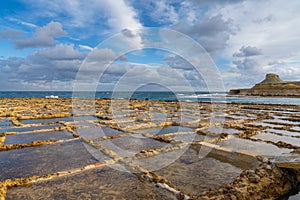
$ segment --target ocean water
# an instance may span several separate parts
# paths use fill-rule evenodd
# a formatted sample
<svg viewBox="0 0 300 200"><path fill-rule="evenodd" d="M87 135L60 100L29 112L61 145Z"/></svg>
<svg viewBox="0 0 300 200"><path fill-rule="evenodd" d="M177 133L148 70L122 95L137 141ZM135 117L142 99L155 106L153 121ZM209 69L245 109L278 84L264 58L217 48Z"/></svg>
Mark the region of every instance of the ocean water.
<svg viewBox="0 0 300 200"><path fill-rule="evenodd" d="M216 92L212 93L206 92L175 92L177 93L169 92L151 92L137 91L133 93L129 92L77 92L73 93L72 91L2 91L0 94L0 98L30 98L34 97L39 98L44 98L47 96L57 96L60 98L94 98L101 99L105 98L122 99L126 99L130 98L143 100L147 99L154 100L175 100L191 102L211 102L234 103L240 103L263 104L272 104L295 105L300 105L300 98L271 97L230 96L226 93L222 92Z"/></svg>

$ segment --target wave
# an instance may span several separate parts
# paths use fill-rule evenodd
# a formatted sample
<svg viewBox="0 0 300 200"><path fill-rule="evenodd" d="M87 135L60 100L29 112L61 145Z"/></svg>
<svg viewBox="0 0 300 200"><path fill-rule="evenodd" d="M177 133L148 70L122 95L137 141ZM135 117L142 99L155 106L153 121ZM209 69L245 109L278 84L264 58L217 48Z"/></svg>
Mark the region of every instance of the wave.
<svg viewBox="0 0 300 200"><path fill-rule="evenodd" d="M180 98L223 98L227 97L227 94L223 93L213 93L211 94L201 94L185 95L181 95Z"/></svg>

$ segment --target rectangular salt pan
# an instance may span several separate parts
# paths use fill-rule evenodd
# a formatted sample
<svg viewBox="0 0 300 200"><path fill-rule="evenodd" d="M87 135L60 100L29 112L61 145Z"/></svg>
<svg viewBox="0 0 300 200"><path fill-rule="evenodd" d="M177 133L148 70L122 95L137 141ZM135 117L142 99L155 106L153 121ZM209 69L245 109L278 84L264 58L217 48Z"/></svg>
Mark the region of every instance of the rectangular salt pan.
<svg viewBox="0 0 300 200"><path fill-rule="evenodd" d="M243 170L232 165L227 163L221 162L213 158L207 157L203 158L198 156L195 151L191 149L187 149L182 155L180 153L178 159L176 159L176 154L173 154L174 160L166 166L156 170L155 173L162 176L168 180L173 184L180 190L185 192L191 195L197 195L202 192L206 191L210 188L217 188L221 186L226 183L229 183L235 179ZM155 158L150 158L152 162L156 162ZM146 167L153 164L149 162L145 167ZM169 159L173 158L169 154ZM161 162L158 158L157 162ZM161 159L166 160L162 157Z"/></svg>
<svg viewBox="0 0 300 200"><path fill-rule="evenodd" d="M97 169L89 170L81 173L59 178L45 182L38 182L29 187L19 187L8 190L7 200L20 199L157 199L166 200L171 198L160 192L155 188L148 184L142 182L133 174L121 171L115 170L112 168L104 167Z"/></svg>
<svg viewBox="0 0 300 200"><path fill-rule="evenodd" d="M143 133L151 133L153 134L160 135L172 133L181 132L189 132L193 131L193 129L188 127L178 126L168 126L166 127L162 127L164 128L160 127L147 129L142 129L138 130L138 132Z"/></svg>
<svg viewBox="0 0 300 200"><path fill-rule="evenodd" d="M63 140L72 139L74 138L71 133L70 133L67 131L50 131L48 132L39 132L23 134L10 135L6 136L5 143L6 144L26 144L30 143L34 141L56 140Z"/></svg>
<svg viewBox="0 0 300 200"><path fill-rule="evenodd" d="M0 181L10 178L14 178L29 177L35 175L43 175L76 168L81 167L97 162L97 161L87 150L81 142L80 140L70 142L41 146L37 147L25 148L1 152L0 153L0 161L1 159L0 167L1 171L0 176Z"/></svg>
<svg viewBox="0 0 300 200"><path fill-rule="evenodd" d="M218 144L219 146L224 147L231 149L235 151L241 150L245 150L251 152L258 153L259 155L268 156L282 156L287 155L293 150L282 148L278 148L277 146L263 142L257 142L246 139L237 138L233 137L226 140L222 141L219 143Z"/></svg>

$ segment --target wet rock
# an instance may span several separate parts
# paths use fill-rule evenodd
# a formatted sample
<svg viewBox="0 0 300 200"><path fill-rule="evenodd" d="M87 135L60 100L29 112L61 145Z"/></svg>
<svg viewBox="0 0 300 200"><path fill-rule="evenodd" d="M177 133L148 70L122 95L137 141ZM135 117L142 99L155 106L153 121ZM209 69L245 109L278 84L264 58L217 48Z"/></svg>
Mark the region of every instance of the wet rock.
<svg viewBox="0 0 300 200"><path fill-rule="evenodd" d="M260 176L254 173L252 173L248 175L248 180L249 178L250 183L259 183L261 178L260 177Z"/></svg>
<svg viewBox="0 0 300 200"><path fill-rule="evenodd" d="M238 200L236 196L232 195L230 195L230 199L233 200Z"/></svg>
<svg viewBox="0 0 300 200"><path fill-rule="evenodd" d="M210 104L202 103L185 103L158 101L147 100L147 102L138 100L130 100L129 107L127 100L117 100L113 102L113 108L110 100L96 99L95 103L98 107L92 108L86 100L78 100L78 105L74 112L71 99L13 99L1 100L0 98L1 105L6 105L0 109L0 116L4 117L8 116L12 125L16 126L27 127L21 120L28 119L58 118L77 115L85 115L95 108L95 113L89 114L98 117L98 121L93 124L97 126L107 126L131 134L145 128L161 128L165 126L176 125L181 126L185 124L194 128L198 131L198 136L202 134L207 135L202 130L210 127L210 113L214 110ZM295 184L299 183L300 177L300 173L289 170L277 168L268 158L258 155L257 159L259 163L258 168L251 170L246 170L231 183L217 188L213 188L205 193L197 195L194 199L239 199L276 199L281 195L287 193ZM244 105L228 104L226 109L220 110L228 113L224 127L238 130L239 134L235 135L221 133L207 142L218 144L219 139L226 140L231 137L238 137L243 139L250 140L253 135L266 131L266 127L254 125L256 123L266 119L276 119L277 116L282 116L287 119L299 121L298 115L291 116L283 112L288 111L300 112L299 106L267 105ZM178 145L183 141L174 142L173 138L176 134L172 133L167 135L144 135L142 136L153 138L161 142L169 143L170 148L142 150L135 155L134 159L140 159L153 157L167 151L171 151L182 148ZM144 180L155 184L162 183L166 183L173 188L172 184L162 177L156 176L155 173L149 173L145 175ZM94 143L93 147L100 150L114 161L118 161L123 159L116 153L109 149ZM32 147L48 143L34 143L27 146L14 146L4 145L5 137L5 133L0 139L0 149L11 150L10 149ZM68 130L75 137L82 137L74 131L77 127L74 125L61 122L64 125L54 130ZM148 112L168 113L172 116L164 120L153 120L152 115ZM286 143L281 142L275 143L271 144L286 148L294 149L294 153L300 153L299 148ZM182 116L181 112L186 113L187 117L187 122L178 121ZM178 199L182 199L185 191L176 194ZM136 166L131 168L140 173L143 169ZM291 127L286 125L278 129L283 130L285 129L290 131ZM93 143L93 139L88 140L81 138L85 143ZM102 138L109 140L123 135ZM6 190L6 186L2 187L0 182L0 192ZM261 145L267 142L260 140ZM260 110L267 110L267 112L260 112ZM115 111L120 112L115 116ZM130 158L126 158L129 163L131 158ZM0 127L2 131L6 127ZM221 117L225 117L222 113Z"/></svg>

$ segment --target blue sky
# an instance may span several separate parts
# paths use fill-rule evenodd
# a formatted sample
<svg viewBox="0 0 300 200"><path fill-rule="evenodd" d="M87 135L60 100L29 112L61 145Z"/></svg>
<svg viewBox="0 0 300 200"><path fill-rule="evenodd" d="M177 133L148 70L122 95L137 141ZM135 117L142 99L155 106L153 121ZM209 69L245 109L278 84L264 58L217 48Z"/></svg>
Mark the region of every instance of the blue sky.
<svg viewBox="0 0 300 200"><path fill-rule="evenodd" d="M102 59L97 66L101 68L104 60L120 56L109 68L104 74L99 88L110 90L122 79L124 86L140 83L140 79L147 83L159 81L163 84L174 86L175 90L185 90L179 78L184 79L194 90L201 90L206 89L205 80L214 78L218 75L223 80L224 88L214 88L220 90L241 87L249 87L263 79L266 73L278 73L284 80L300 80L300 30L296 27L300 27L300 1L292 0L288 4L282 0L268 0L264 1L252 0L179 0L171 1L163 0L159 1L149 0L142 1L126 0L90 0L86 1L72 0L55 0L51 1L37 0L9 0L1 2L0 11L0 90L72 90L78 71L84 64L84 60L92 53ZM143 49L145 43L149 40L154 41L155 37L159 40L160 36L154 35L149 38L144 37L141 30L148 27L166 28L180 32L191 38L202 46L216 65L216 70L209 75L197 73L184 58L171 52L167 52L157 49ZM116 34L127 34L129 39L118 45L134 45L135 51L129 52L113 52L109 49L99 49L99 52L92 52L95 47L99 48L101 42L109 40ZM125 79L121 77L127 73L136 78ZM93 67L85 66L92 74L100 70L93 71ZM183 45L174 38L174 44ZM199 59L199 65L204 62Z"/></svg>

